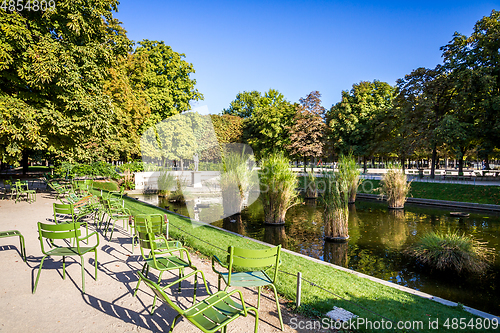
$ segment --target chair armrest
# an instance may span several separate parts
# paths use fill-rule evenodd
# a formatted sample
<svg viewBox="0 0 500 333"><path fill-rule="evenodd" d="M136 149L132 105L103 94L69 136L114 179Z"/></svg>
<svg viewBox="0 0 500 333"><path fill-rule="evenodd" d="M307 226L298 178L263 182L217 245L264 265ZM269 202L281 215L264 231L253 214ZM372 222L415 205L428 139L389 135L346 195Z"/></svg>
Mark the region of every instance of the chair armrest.
<svg viewBox="0 0 500 333"><path fill-rule="evenodd" d="M215 267L215 260L217 261L219 265L227 269L229 268L229 266L224 264L219 260L217 256L213 255L212 258L212 270L218 274L222 274L222 272L219 272Z"/></svg>
<svg viewBox="0 0 500 333"><path fill-rule="evenodd" d="M86 236L76 239L79 241L87 240L89 238L94 235L96 235L97 242L96 247L99 246L99 236L97 232L95 231L91 233Z"/></svg>

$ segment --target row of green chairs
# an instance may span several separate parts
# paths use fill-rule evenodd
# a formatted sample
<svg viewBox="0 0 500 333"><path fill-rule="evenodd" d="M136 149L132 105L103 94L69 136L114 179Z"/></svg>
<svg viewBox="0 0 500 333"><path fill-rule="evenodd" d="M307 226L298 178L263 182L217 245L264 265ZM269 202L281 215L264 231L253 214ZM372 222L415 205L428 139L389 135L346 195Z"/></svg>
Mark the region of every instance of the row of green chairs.
<svg viewBox="0 0 500 333"><path fill-rule="evenodd" d="M285 330L284 327L275 285L277 278L280 261L281 246L263 250L253 250L236 248L231 246L228 250L227 264L222 263L216 256L212 261L212 269L219 275L218 292L212 293L209 289L203 272L193 266L188 253L179 242L169 241L161 235L162 215L140 215L135 217L134 225L144 263L142 270L138 272L139 280L134 292L136 296L141 281L145 282L148 287L152 289L155 295L150 313L153 314L158 298L179 313L171 325L170 332L174 329L175 325L180 318L184 317L194 325L204 332L226 331L227 325L239 317L251 314L255 316L255 326L254 331L258 332L258 311L260 307L260 296L262 287L269 286L273 289L276 301L281 330ZM180 292L181 282L194 276L193 304L187 309L183 309L174 303L166 294L166 290L178 283ZM245 305L242 293L238 290L228 291L228 287L258 287L258 298L257 307L249 307ZM162 272L179 269L179 278L163 287L161 285ZM196 302L196 293L199 275L202 279L208 296L201 301ZM148 277L150 267L160 271L158 278L154 281ZM222 272L215 268L216 261L228 271ZM194 271L184 276L184 268L189 268ZM221 291L221 281L225 281L226 287ZM239 295L239 302L230 296ZM187 259L182 258L184 253ZM149 253L144 252L149 249Z"/></svg>

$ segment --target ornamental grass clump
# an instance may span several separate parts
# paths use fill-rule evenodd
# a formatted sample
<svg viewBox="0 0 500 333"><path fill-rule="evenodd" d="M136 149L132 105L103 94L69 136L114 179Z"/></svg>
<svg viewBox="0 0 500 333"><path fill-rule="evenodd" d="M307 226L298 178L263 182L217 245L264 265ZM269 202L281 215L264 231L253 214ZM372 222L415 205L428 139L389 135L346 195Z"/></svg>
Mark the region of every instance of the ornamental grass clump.
<svg viewBox="0 0 500 333"><path fill-rule="evenodd" d="M323 215L325 226L325 240L346 240L349 238L348 227L349 207L348 209L350 184L349 182L343 173L340 171L336 173L332 172L323 172L323 179L325 183L325 187L321 197L320 196L320 201L324 206Z"/></svg>
<svg viewBox="0 0 500 333"><path fill-rule="evenodd" d="M362 183L363 179L360 178L360 172L356 163L355 159L354 159L351 154L347 156L341 155L339 159L338 164L339 171L342 175L342 176L348 184L349 188L349 203L354 203L356 199L356 196L359 185Z"/></svg>
<svg viewBox="0 0 500 333"><path fill-rule="evenodd" d="M410 190L411 185L411 181L407 183L407 177L403 171L399 167L390 166L386 174L382 177L381 186L378 190L379 190L381 194L387 197L389 208L403 208L405 202Z"/></svg>
<svg viewBox="0 0 500 333"><path fill-rule="evenodd" d="M488 268L494 257L494 251L490 249L486 246L486 242L481 242L477 240L472 236L461 235L456 232L445 234L431 232L421 237L420 240L407 250L406 253L415 258L420 262L438 270L446 270L450 269L458 272L467 271L473 273L484 273Z"/></svg>
<svg viewBox="0 0 500 333"><path fill-rule="evenodd" d="M254 167L254 162L253 155L245 152L245 148L239 147L237 148L242 148L241 151L228 151L223 154L222 165L223 169L221 172L220 181L220 185L222 192L222 197L224 214L228 216L235 214L241 213L246 200L248 198L249 192L255 184L256 180L256 171Z"/></svg>
<svg viewBox="0 0 500 333"><path fill-rule="evenodd" d="M176 187L177 183L176 177L173 174L166 171L162 171L158 179L158 195L164 197L168 197L174 188Z"/></svg>
<svg viewBox="0 0 500 333"><path fill-rule="evenodd" d="M296 189L298 183L298 179L296 175L290 167L290 161L281 153L273 153L269 156L262 160L260 177L261 193L260 197L263 205L266 224L284 224L287 210L291 207L299 203L299 193Z"/></svg>

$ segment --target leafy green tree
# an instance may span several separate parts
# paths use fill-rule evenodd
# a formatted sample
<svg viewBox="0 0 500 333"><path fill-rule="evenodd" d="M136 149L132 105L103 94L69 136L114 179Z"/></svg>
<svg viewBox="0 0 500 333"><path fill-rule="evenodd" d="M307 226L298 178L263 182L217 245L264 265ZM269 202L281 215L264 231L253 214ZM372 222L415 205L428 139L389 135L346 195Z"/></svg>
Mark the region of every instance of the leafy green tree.
<svg viewBox="0 0 500 333"><path fill-rule="evenodd" d="M323 138L326 125L324 120L325 110L321 105L321 94L317 91L313 91L304 98L300 98L300 104L296 106L296 112L293 119L293 124L289 127L290 133L290 143L287 147L290 155L303 157L304 161L304 171L306 167L306 159L322 156L324 142Z"/></svg>
<svg viewBox="0 0 500 333"><path fill-rule="evenodd" d="M261 98L260 105L254 109L252 115L244 120L244 127L243 136L246 142L251 145L257 158L260 159L274 151L284 151L289 142L289 137L288 128L292 125L295 109L293 105L285 99L283 95L275 90L271 89Z"/></svg>
<svg viewBox="0 0 500 333"><path fill-rule="evenodd" d="M112 130L103 144L108 152L107 156L116 160L120 159L129 160L140 156L140 137L145 129L145 127L150 121L151 111L147 102L144 86L141 82L141 78L145 71L147 59L142 55L129 54L125 57L120 57L115 65L110 69L108 78L104 84L104 91L111 99L113 107L108 119L112 126Z"/></svg>
<svg viewBox="0 0 500 333"><path fill-rule="evenodd" d="M351 91L342 91L342 100L338 103L332 106L327 115L327 120L330 139L336 152L346 155L350 153L357 156L363 156L365 168L366 170L366 159L375 154L380 147L380 143L375 140L380 137L376 132L382 130L379 126L386 114L393 106L393 101L395 94L395 88L385 82L376 80L372 82L363 81L358 84L354 84Z"/></svg>
<svg viewBox="0 0 500 333"><path fill-rule="evenodd" d="M218 142L223 143L242 143L243 137L243 119L240 117L227 114L221 115L210 115Z"/></svg>
<svg viewBox="0 0 500 333"><path fill-rule="evenodd" d="M473 113L474 123L478 126L477 137L480 144L482 154L488 165L488 155L492 153L495 147L499 147L500 137L500 55L499 51L500 47L500 11L492 10L490 16L484 17L475 24L472 34L468 37L457 32L449 43L441 48L443 52L444 66L452 71L459 94L466 97L464 101Z"/></svg>
<svg viewBox="0 0 500 333"><path fill-rule="evenodd" d="M263 102L263 98L260 92L256 91L251 91L249 92L245 91L237 94L236 99L230 103L229 108L223 109L222 114L226 115L230 115L237 116L243 118L247 118L251 117L255 109L261 107Z"/></svg>
<svg viewBox="0 0 500 333"><path fill-rule="evenodd" d="M434 178L438 147L448 139L442 135L445 132L439 130L445 119L450 120L446 116L451 115L457 107L456 102L456 88L454 82L450 79L449 72L443 67L438 65L435 69L418 68L402 79L398 80L399 95L400 101L406 101L406 111L410 113L412 118L406 117L407 120L411 119L414 123L413 126L421 136L421 142L428 142L432 150L431 177Z"/></svg>
<svg viewBox="0 0 500 333"><path fill-rule="evenodd" d="M162 41L155 41L143 40L135 50L134 55L145 55L147 58L146 67L143 77L137 79L144 87L147 100L153 117L151 123L153 123L191 109L190 101L203 99L203 95L195 88L196 80L190 78L190 74L195 72L193 65L183 60L185 56L174 51Z"/></svg>
<svg viewBox="0 0 500 333"><path fill-rule="evenodd" d="M54 155L70 160L91 160L98 157L102 157L103 151L99 148L111 130L107 117L110 112L110 97L103 92L103 83L118 55L125 55L130 49L131 44L117 20L113 18L112 12L116 11L118 2L114 0L80 0L78 5L71 1L59 1L54 11L0 11L0 151L3 161L12 163L18 160L28 151L35 151L43 149Z"/></svg>

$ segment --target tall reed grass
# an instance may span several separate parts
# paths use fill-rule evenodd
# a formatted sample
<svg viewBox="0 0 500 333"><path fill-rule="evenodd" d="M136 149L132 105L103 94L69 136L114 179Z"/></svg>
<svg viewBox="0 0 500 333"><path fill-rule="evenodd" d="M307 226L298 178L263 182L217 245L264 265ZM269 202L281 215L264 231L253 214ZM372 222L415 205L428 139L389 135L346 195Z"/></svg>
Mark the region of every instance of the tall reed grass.
<svg viewBox="0 0 500 333"><path fill-rule="evenodd" d="M158 179L158 192L159 196L161 196L168 197L172 191L173 191L176 186L176 178L173 174L166 171L162 171Z"/></svg>
<svg viewBox="0 0 500 333"><path fill-rule="evenodd" d="M475 239L473 236L461 235L457 232L453 232L445 234L431 232L421 237L420 240L407 250L406 253L415 258L420 262L438 270L445 270L450 269L459 272L466 271L474 273L484 273L488 268L490 263L494 258L494 251L490 249L486 246L486 242L481 242Z"/></svg>
<svg viewBox="0 0 500 333"><path fill-rule="evenodd" d="M400 208L404 207L405 202L410 190L411 186L411 181L407 183L407 176L400 167L394 166L389 166L387 173L382 177L381 186L378 190L383 195L387 197L388 204L390 208Z"/></svg>
<svg viewBox="0 0 500 333"><path fill-rule="evenodd" d="M338 173L330 172L323 172L323 179L325 187L319 201L324 205L323 215L325 224L325 237L327 240L346 239L349 237L348 226L349 208L348 210L350 183L340 169Z"/></svg>
<svg viewBox="0 0 500 333"><path fill-rule="evenodd" d="M236 149L238 147L230 147L234 149L225 152L222 157L222 163L223 169L220 178L220 185L222 192L222 197L224 213L226 215L232 215L237 213L241 213L244 204L249 192L254 185L257 178L256 171L254 167L254 162L253 155L246 152L242 144L240 150Z"/></svg>
<svg viewBox="0 0 500 333"><path fill-rule="evenodd" d="M363 179L360 178L360 172L357 165L355 160L351 154L347 155L348 156L341 155L339 159L338 164L339 171L343 178L348 182L349 190L349 202L354 203L356 199L356 196L359 185L362 183Z"/></svg>
<svg viewBox="0 0 500 333"><path fill-rule="evenodd" d="M273 153L266 158L262 160L260 177L261 193L260 197L263 205L266 224L284 224L287 210L294 205L300 203L299 197L299 193L296 189L298 183L298 179L295 173L291 170L288 158L282 153Z"/></svg>

